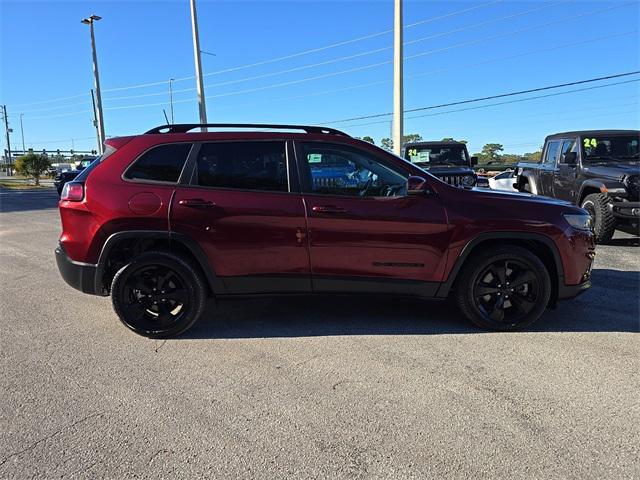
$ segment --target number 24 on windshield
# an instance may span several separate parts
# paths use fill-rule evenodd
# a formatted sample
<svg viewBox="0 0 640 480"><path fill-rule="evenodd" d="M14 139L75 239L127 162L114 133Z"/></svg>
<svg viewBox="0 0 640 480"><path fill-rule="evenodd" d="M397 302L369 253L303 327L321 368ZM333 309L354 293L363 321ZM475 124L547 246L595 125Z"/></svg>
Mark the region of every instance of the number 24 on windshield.
<svg viewBox="0 0 640 480"><path fill-rule="evenodd" d="M595 148L597 145L597 140L594 138L584 138L583 140L583 144L585 148Z"/></svg>

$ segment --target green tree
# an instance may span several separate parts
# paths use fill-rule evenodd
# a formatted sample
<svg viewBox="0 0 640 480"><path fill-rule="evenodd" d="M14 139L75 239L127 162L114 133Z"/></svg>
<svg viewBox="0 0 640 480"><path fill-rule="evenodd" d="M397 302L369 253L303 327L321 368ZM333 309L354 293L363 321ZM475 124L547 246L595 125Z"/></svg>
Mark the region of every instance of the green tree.
<svg viewBox="0 0 640 480"><path fill-rule="evenodd" d="M527 162L532 162L532 163L540 161L542 153L541 149L535 152L523 154L523 160Z"/></svg>
<svg viewBox="0 0 640 480"><path fill-rule="evenodd" d="M365 136L361 138L364 141L372 144L375 145L375 143L374 139L370 136Z"/></svg>
<svg viewBox="0 0 640 480"><path fill-rule="evenodd" d="M50 166L50 162L48 156L43 154L28 153L17 158L15 162L15 167L17 172L27 177L34 178L36 186L40 186L40 176L47 171Z"/></svg>
<svg viewBox="0 0 640 480"><path fill-rule="evenodd" d="M499 163L500 161L500 154L504 149L503 145L498 143L490 143L484 145L481 152L475 154L478 158L480 164Z"/></svg>
<svg viewBox="0 0 640 480"><path fill-rule="evenodd" d="M443 142L452 141L457 141L452 137L446 137L442 139ZM469 143L468 142L467 140L458 140L458 142L465 144Z"/></svg>
<svg viewBox="0 0 640 480"><path fill-rule="evenodd" d="M416 133L403 136L403 144L420 141L422 140L422 135ZM381 146L389 151L393 150L393 140L389 138L383 138L381 141Z"/></svg>

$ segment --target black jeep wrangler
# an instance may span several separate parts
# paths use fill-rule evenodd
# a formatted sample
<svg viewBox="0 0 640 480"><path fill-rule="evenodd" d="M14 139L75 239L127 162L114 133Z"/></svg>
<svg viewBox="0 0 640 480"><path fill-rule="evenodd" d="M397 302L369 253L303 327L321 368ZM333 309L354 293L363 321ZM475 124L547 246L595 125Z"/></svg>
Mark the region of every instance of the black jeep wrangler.
<svg viewBox="0 0 640 480"><path fill-rule="evenodd" d="M593 220L593 226L598 243L606 243L611 239L616 229L638 235L640 226L640 130L595 130L558 133L546 137L541 159L538 163L518 163L516 172L517 180L514 185L519 191L563 199L576 204L589 211Z"/></svg>
<svg viewBox="0 0 640 480"><path fill-rule="evenodd" d="M464 187L476 187L477 177L472 167L477 164L477 157L470 157L466 146L463 142L451 141L423 141L407 143L404 147L403 157L413 163L449 184Z"/></svg>

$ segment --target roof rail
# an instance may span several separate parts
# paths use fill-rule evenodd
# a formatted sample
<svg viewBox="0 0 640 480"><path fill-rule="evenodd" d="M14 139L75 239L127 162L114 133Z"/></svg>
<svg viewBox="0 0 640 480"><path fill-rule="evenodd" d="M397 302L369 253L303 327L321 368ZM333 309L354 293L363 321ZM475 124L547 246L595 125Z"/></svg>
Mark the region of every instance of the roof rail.
<svg viewBox="0 0 640 480"><path fill-rule="evenodd" d="M324 134L339 135L348 137L349 135L341 131L331 128L319 126L297 125L268 124L215 123L199 124L180 124L162 125L145 132L145 134L172 133L185 133L196 128L210 127L215 128L249 128L272 129L287 129L302 130L307 133Z"/></svg>

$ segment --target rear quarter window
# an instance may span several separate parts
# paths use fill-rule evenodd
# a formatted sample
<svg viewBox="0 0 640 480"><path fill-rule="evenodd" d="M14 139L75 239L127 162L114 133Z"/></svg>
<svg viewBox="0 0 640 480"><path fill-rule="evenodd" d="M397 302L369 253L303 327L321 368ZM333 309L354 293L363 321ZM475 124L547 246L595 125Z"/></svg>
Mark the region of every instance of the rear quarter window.
<svg viewBox="0 0 640 480"><path fill-rule="evenodd" d="M192 147L192 143L177 143L175 144L167 144L154 147L142 154L127 170L124 176L126 179L152 181L174 183L178 181L188 155Z"/></svg>

